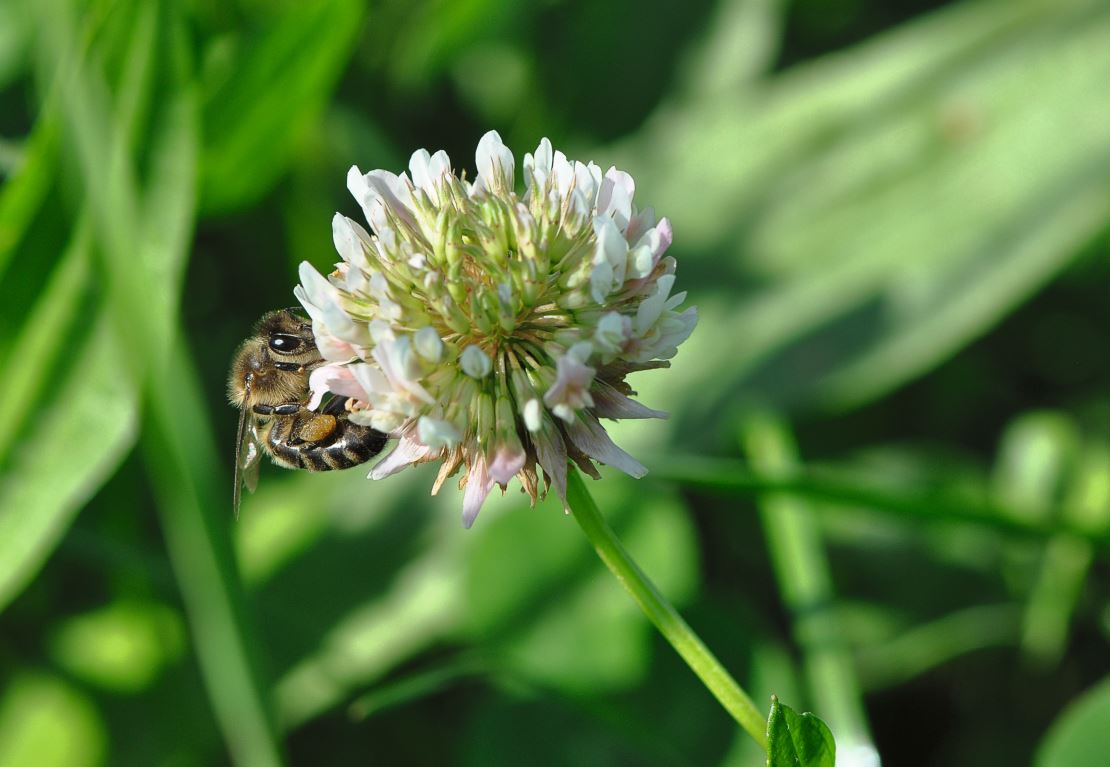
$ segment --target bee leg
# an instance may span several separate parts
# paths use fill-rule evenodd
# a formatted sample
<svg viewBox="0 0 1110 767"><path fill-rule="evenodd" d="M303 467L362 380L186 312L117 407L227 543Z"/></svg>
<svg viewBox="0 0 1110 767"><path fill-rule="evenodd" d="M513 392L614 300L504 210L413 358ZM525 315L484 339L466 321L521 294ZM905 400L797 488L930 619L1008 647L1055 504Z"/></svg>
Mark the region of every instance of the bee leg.
<svg viewBox="0 0 1110 767"><path fill-rule="evenodd" d="M305 415L298 419L295 429L295 437L301 441L322 444L332 441L336 436L338 421L335 416L328 414L321 414L305 411Z"/></svg>

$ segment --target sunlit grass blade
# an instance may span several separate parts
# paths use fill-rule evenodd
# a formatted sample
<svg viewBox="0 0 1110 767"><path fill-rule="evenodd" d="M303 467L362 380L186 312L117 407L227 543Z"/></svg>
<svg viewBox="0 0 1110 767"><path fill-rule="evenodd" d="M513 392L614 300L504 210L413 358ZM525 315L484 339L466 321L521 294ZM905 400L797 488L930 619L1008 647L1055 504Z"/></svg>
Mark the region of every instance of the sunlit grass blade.
<svg viewBox="0 0 1110 767"><path fill-rule="evenodd" d="M450 686L473 677L479 678L491 673L490 664L477 656L462 656L423 671L415 672L397 680L384 683L356 698L347 708L348 715L353 719L365 719L385 710L412 702L421 698L439 693Z"/></svg>
<svg viewBox="0 0 1110 767"><path fill-rule="evenodd" d="M94 228L110 285L108 307L114 328L129 354L116 377L140 384L147 381L151 427L143 442L179 583L188 607L199 658L220 725L237 763L255 765L281 764L280 749L241 616L241 595L226 539L213 527L215 494L201 485L219 473L202 467L216 452L206 430L207 423L191 370L177 357L169 358L177 367L171 371L164 366L177 337L174 319L181 271L190 238L195 188L192 159L198 139L195 99L184 56L185 35L179 16L160 14L158 5L143 5L135 21L139 46L164 41L168 64L164 77L165 119L154 121L153 147L179 156L151 164L156 171L176 170L151 179L148 198L139 189L133 160L105 94L104 85L88 62L65 73L60 100L91 205ZM57 2L42 11L55 57L63 58L75 26L71 9ZM130 71L122 79L140 89L152 82L142 72ZM141 49L128 57L128 66L143 67L147 57ZM120 108L139 107L144 98L119 99ZM153 217L153 229L139 217L144 211Z"/></svg>
<svg viewBox="0 0 1110 767"><path fill-rule="evenodd" d="M186 604L192 635L211 701L236 765L247 767L269 767L285 763L259 659L246 616L245 599L233 557L228 530L230 518L220 500L226 496L216 478L228 476L213 464L217 451L208 424L194 371L188 366L179 346L159 392L150 397L148 428L143 437L143 452L154 484L161 521L174 570Z"/></svg>
<svg viewBox="0 0 1110 767"><path fill-rule="evenodd" d="M887 514L911 523L967 523L1025 537L1047 537L1062 531L1091 541L1104 548L1110 545L1104 525L1070 519L1047 508L1045 515L1032 517L1020 514L1003 502L993 501L986 497L920 487L899 488L864 477L857 472L843 472L827 466L815 467L796 466L786 473L770 476L757 472L751 464L734 460L703 457L673 453L664 460L650 461L653 477L712 492L746 497L766 493L781 493L820 502L821 506L848 507Z"/></svg>
<svg viewBox="0 0 1110 767"><path fill-rule="evenodd" d="M788 71L738 99L676 104L619 151L618 160L635 166L674 221L682 221L689 236L678 240L706 261L684 260L685 274L722 293L719 307L707 301L706 319L716 325L745 328L744 342L728 355L703 355L694 385L701 393L689 416L707 423L739 392L774 397L778 406L856 407L929 370L993 326L1061 271L1103 230L1110 213L1110 106L1101 95L1110 71L1110 11L1103 2L962 3L842 54ZM1058 124L1072 124L1068 142L1059 142ZM1043 98L1027 99L1031 88Z"/></svg>
<svg viewBox="0 0 1110 767"><path fill-rule="evenodd" d="M35 409L34 405L47 387L47 377L51 368L65 351L55 340L72 331L91 273L92 233L87 217L82 217L75 227L70 244L58 262L47 286L15 337L11 350L0 367L6 370L0 393L0 464L16 442L18 433Z"/></svg>
<svg viewBox="0 0 1110 767"><path fill-rule="evenodd" d="M769 494L761 496L759 503L770 556L784 601L793 614L794 634L803 654L803 663L814 707L835 732L842 752L875 754L861 688L852 660L844 645L842 628L830 609L835 599L831 572L820 529L812 512L803 501L784 494ZM792 436L786 425L770 414L749 416L741 425L741 438L755 467L769 476L790 472L798 462ZM826 763L819 758L814 764Z"/></svg>
<svg viewBox="0 0 1110 767"><path fill-rule="evenodd" d="M1015 646L1020 640L1022 608L1016 604L978 605L956 611L937 619L915 626L900 634L860 649L856 657L861 679L868 691L896 687L957 658L983 649Z"/></svg>
<svg viewBox="0 0 1110 767"><path fill-rule="evenodd" d="M223 73L225 79L204 98L204 126L205 144L201 166L201 206L205 213L226 213L260 198L286 169L300 132L321 114L352 52L352 47L361 28L364 7L358 0L323 0L319 2L287 5L271 19L271 25L256 39L247 41L242 57Z"/></svg>
<svg viewBox="0 0 1110 767"><path fill-rule="evenodd" d="M681 92L685 95L726 98L733 97L759 77L765 76L778 52L786 9L783 0L726 0L718 4L712 23L707 28L704 39L691 52L682 73Z"/></svg>
<svg viewBox="0 0 1110 767"><path fill-rule="evenodd" d="M135 439L138 393L125 374L131 357L114 335L106 314L94 305L95 316L84 323L89 332L78 332L70 325L75 313L83 308L81 276L88 271L87 257L96 233L95 213L82 214L72 236L71 248L59 263L58 275L22 328L13 352L25 353L12 375L13 389L5 389L4 411L10 415L41 410L49 415L39 421L34 436L21 439L0 487L0 525L7 530L1 545L11 549L0 559L0 609L8 603L40 568L81 507L118 464ZM49 27L48 44L39 48L40 81L54 84L35 132L40 147L29 153L25 170L27 187L6 186L4 199L13 200L14 220L24 227L42 201L50 183L37 178L51 176L59 153L59 141L67 121L67 93L72 94L76 56L87 54L88 28L79 35L74 24L63 27L53 25L62 8L43 4L35 23ZM145 87L141 77L131 77L120 99L133 108L119 113L116 152L131 151L140 88ZM60 381L46 381L53 339L68 334L74 341ZM12 453L21 420L7 418L0 442ZM102 146L90 148L97 162L111 163L112 152ZM77 120L76 132L87 137L96 135L96 125ZM65 55L49 58L51 41L65 51ZM101 188L89 182L90 197L95 201ZM93 449L74 449L74 445L90 446L90 434L98 440ZM17 244L19 226L9 230ZM109 174L102 166L98 178L106 179ZM98 16L85 23L98 24Z"/></svg>
<svg viewBox="0 0 1110 767"><path fill-rule="evenodd" d="M55 179L59 148L59 141L57 119L51 116L44 116L37 122L23 151L19 170L0 187L0 281L2 281L10 261L35 214L39 211Z"/></svg>
<svg viewBox="0 0 1110 767"><path fill-rule="evenodd" d="M0 610L7 605L40 569L79 510L111 474L133 444L137 428L136 396L126 380L120 380L119 371L127 362L110 323L101 316L79 349L71 350L72 373L51 387L52 404L42 409L33 434L21 437L18 451L13 454L0 481Z"/></svg>
<svg viewBox="0 0 1110 767"><path fill-rule="evenodd" d="M1105 445L1098 442L1083 443L1078 425L1067 415L1032 411L1016 419L1004 437L994 476L997 495L1017 507L1019 513L1026 518L1045 518L1087 529L1106 526L1106 506L1110 500L1110 456ZM1030 662L1042 668L1053 666L1061 660L1067 646L1070 624L1094 558L1092 543L1069 531L1061 531L1046 541L1036 576L1030 588L1022 629L1022 648Z"/></svg>

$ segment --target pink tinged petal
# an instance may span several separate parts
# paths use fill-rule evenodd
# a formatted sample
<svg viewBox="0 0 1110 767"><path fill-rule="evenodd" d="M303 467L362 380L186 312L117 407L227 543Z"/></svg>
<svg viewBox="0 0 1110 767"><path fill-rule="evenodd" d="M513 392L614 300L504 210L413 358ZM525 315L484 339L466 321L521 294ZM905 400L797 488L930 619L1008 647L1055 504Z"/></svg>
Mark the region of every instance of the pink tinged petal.
<svg viewBox="0 0 1110 767"><path fill-rule="evenodd" d="M594 382L591 392L594 400L594 405L591 410L597 416L612 419L645 419L654 418L665 419L669 417L669 413L649 408L623 394L613 387L603 381L598 380Z"/></svg>
<svg viewBox="0 0 1110 767"><path fill-rule="evenodd" d="M575 422L564 427L569 439L577 448L590 457L604 464L612 466L637 479L647 474L647 469L627 453L615 445L597 419L588 413L580 413Z"/></svg>
<svg viewBox="0 0 1110 767"><path fill-rule="evenodd" d="M655 227L656 223L654 209L649 206L632 217L626 230L625 235L629 242L634 242L643 236L643 234Z"/></svg>
<svg viewBox="0 0 1110 767"><path fill-rule="evenodd" d="M370 479L379 480L397 473L426 457L430 451L428 447L416 441L406 434L402 436L393 450L373 467L368 476Z"/></svg>
<svg viewBox="0 0 1110 767"><path fill-rule="evenodd" d="M536 453L537 461L550 478L560 499L566 504L567 453L566 446L558 429L550 418L545 415L542 419L542 426L531 437Z"/></svg>
<svg viewBox="0 0 1110 767"><path fill-rule="evenodd" d="M462 520L464 528L470 529L494 483L489 477L484 456L478 455L471 464L464 493Z"/></svg>
<svg viewBox="0 0 1110 767"><path fill-rule="evenodd" d="M489 473L494 483L503 486L519 472L523 466L526 459L526 454L518 439L514 445L505 444L498 447L489 466Z"/></svg>
<svg viewBox="0 0 1110 767"><path fill-rule="evenodd" d="M369 400L369 395L346 364L331 364L317 368L310 374L309 385L312 392L312 398L307 405L308 409L315 410L319 405L324 393L331 393L365 402Z"/></svg>
<svg viewBox="0 0 1110 767"><path fill-rule="evenodd" d="M557 373L555 382L544 395L544 402L560 417L568 421L572 420L572 411L592 404L589 388L593 381L596 370L586 365L573 354L569 353L557 359Z"/></svg>
<svg viewBox="0 0 1110 767"><path fill-rule="evenodd" d="M489 131L480 139L476 152L476 167L478 179L475 185L475 190L496 190L504 188L509 190L513 189L514 158L511 151L504 145L497 131Z"/></svg>

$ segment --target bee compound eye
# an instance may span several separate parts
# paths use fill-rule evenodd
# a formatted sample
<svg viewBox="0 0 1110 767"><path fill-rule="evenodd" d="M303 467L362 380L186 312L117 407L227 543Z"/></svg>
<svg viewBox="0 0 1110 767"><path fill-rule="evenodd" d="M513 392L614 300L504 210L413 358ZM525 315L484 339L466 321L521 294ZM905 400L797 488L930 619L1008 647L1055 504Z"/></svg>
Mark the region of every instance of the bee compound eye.
<svg viewBox="0 0 1110 767"><path fill-rule="evenodd" d="M297 351L304 343L302 339L292 335L279 333L271 335L268 345L271 350L280 353L291 353Z"/></svg>

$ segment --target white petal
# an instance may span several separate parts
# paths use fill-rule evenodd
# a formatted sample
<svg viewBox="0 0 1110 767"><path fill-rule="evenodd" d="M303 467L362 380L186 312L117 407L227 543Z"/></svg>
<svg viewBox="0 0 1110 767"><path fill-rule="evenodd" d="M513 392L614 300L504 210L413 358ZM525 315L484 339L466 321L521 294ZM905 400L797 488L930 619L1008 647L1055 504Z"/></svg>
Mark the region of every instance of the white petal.
<svg viewBox="0 0 1110 767"><path fill-rule="evenodd" d="M541 428L543 419L543 407L538 398L532 398L527 401L523 410L523 415L526 428L531 432L537 432Z"/></svg>
<svg viewBox="0 0 1110 767"><path fill-rule="evenodd" d="M445 175L451 172L451 163L448 154L443 150L439 150L431 156L428 166L428 173L433 183Z"/></svg>
<svg viewBox="0 0 1110 767"><path fill-rule="evenodd" d="M554 186L561 198L567 197L575 187L576 177L575 168L567 159L561 151L556 151L553 156L552 165L552 174L555 180Z"/></svg>
<svg viewBox="0 0 1110 767"><path fill-rule="evenodd" d="M302 303L315 321L319 321L326 325L331 334L340 340L359 345L367 345L369 338L366 327L355 322L339 305L337 289L308 262L302 262L299 268L299 275L305 299Z"/></svg>
<svg viewBox="0 0 1110 767"><path fill-rule="evenodd" d="M663 275L657 280L655 293L642 301L637 310L637 314L634 323L634 331L636 336L642 336L648 332L655 323L663 309L675 279L674 275Z"/></svg>
<svg viewBox="0 0 1110 767"><path fill-rule="evenodd" d="M575 421L564 428L570 441L585 454L604 464L612 466L636 478L644 476L648 471L630 455L615 445L597 419L587 413L580 413Z"/></svg>
<svg viewBox="0 0 1110 767"><path fill-rule="evenodd" d="M503 143L497 131L489 131L480 139L476 152L476 170L479 178L476 186L488 190L494 190L503 188L512 190L513 184L514 160L512 153Z"/></svg>
<svg viewBox="0 0 1110 767"><path fill-rule="evenodd" d="M479 512L481 507L493 486L493 481L489 478L484 456L478 455L471 465L464 494L462 521L465 528L470 528Z"/></svg>
<svg viewBox="0 0 1110 767"><path fill-rule="evenodd" d="M473 378L480 379L489 375L492 370L492 362L487 354L480 348L474 345L468 345L463 351L460 357L460 365L465 374Z"/></svg>
<svg viewBox="0 0 1110 767"><path fill-rule="evenodd" d="M542 427L531 438L536 451L537 461L550 478L560 498L566 506L566 485L567 457L566 446L559 431L550 418L544 417Z"/></svg>
<svg viewBox="0 0 1110 767"><path fill-rule="evenodd" d="M426 416L420 416L417 426L419 440L433 450L454 447L462 440L462 432L451 422Z"/></svg>
<svg viewBox="0 0 1110 767"><path fill-rule="evenodd" d="M598 304L604 304L606 299L612 290L614 282L614 275L612 266L606 260L599 263L595 263L590 274L590 290L591 298Z"/></svg>
<svg viewBox="0 0 1110 767"><path fill-rule="evenodd" d="M411 226L415 226L415 218L412 212L413 201L408 179L404 174L400 176L384 170L374 170L366 174L365 179L371 194L376 194L394 215Z"/></svg>
<svg viewBox="0 0 1110 767"><path fill-rule="evenodd" d="M437 151L434 155L430 155L426 149L419 149L410 157L409 170L415 187L422 190L434 201L438 200L437 184L444 175L450 171L450 162L448 156L443 150Z"/></svg>
<svg viewBox="0 0 1110 767"><path fill-rule="evenodd" d="M430 160L430 154L426 149L422 148L417 150L411 155L409 163L409 170L414 186L425 191L429 191L431 179L428 168Z"/></svg>
<svg viewBox="0 0 1110 767"><path fill-rule="evenodd" d="M442 359L443 346L443 342L439 335L433 327L427 326L417 331L413 336L415 349L419 355L432 364L436 364Z"/></svg>
<svg viewBox="0 0 1110 767"><path fill-rule="evenodd" d="M546 138L542 138L534 154L526 154L523 161L523 166L525 170L525 182L528 192L532 192L533 188L541 191L547 180L551 176L552 166L552 147L550 141Z"/></svg>
<svg viewBox="0 0 1110 767"><path fill-rule="evenodd" d="M373 467L368 476L371 479L380 480L392 475L404 469L423 458L429 453L428 447L412 439L406 435L401 438L393 450Z"/></svg>
<svg viewBox="0 0 1110 767"><path fill-rule="evenodd" d="M629 338L631 330L631 319L613 311L602 316L594 333L593 340L599 350L604 354L612 355L619 354L623 348L625 341Z"/></svg>
<svg viewBox="0 0 1110 767"><path fill-rule="evenodd" d="M336 249L345 262L362 271L369 271L371 267L367 258L364 241L357 231L362 229L347 217L337 213L333 218L332 224L333 242Z"/></svg>
<svg viewBox="0 0 1110 767"><path fill-rule="evenodd" d="M612 218L621 232L625 231L631 218L632 203L635 187L632 177L627 173L619 170L611 166L602 179L596 205L598 214Z"/></svg>
<svg viewBox="0 0 1110 767"><path fill-rule="evenodd" d="M599 380L594 382L591 391L594 401L592 412L597 416L612 419L643 419L654 418L665 419L669 417L669 413L649 408L623 394L605 382Z"/></svg>

